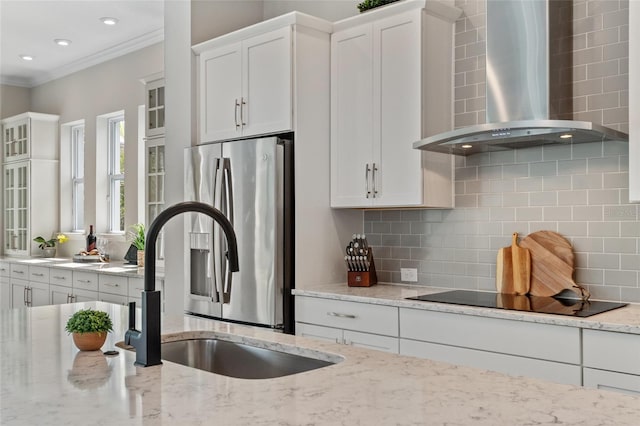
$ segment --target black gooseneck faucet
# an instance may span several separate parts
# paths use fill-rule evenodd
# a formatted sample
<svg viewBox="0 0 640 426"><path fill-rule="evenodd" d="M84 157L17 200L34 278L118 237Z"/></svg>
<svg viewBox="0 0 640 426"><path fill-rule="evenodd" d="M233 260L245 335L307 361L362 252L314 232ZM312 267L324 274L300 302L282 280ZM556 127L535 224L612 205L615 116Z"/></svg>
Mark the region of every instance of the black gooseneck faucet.
<svg viewBox="0 0 640 426"><path fill-rule="evenodd" d="M142 294L142 326L140 331L135 329L135 303L130 304L129 329L125 334L125 344L134 346L136 350L136 358L135 365L147 367L161 364L161 346L160 319L161 307L160 291L155 290L155 273L156 241L160 231L166 222L176 215L188 212L195 212L205 214L209 216L220 225L227 239L229 267L232 272L239 271L236 235L230 222L219 210L207 204L199 202L188 201L175 204L167 208L159 214L149 227L145 244L144 269L144 290Z"/></svg>

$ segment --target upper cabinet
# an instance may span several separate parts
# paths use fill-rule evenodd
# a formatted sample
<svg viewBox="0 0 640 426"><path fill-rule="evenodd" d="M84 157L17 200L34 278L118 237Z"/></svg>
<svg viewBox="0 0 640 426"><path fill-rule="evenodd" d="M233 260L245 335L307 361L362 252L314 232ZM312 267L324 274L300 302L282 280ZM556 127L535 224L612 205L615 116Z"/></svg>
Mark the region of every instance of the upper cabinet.
<svg viewBox="0 0 640 426"><path fill-rule="evenodd" d="M33 158L46 159L57 159L58 152L57 141L57 134L58 116L56 115L27 112L2 120L3 163Z"/></svg>
<svg viewBox="0 0 640 426"><path fill-rule="evenodd" d="M442 3L431 1L399 2L334 24L331 43L331 207L434 207L453 208L453 159L448 155L421 152L412 148L412 144L423 137L450 129L452 124L452 74L453 24L461 11Z"/></svg>
<svg viewBox="0 0 640 426"><path fill-rule="evenodd" d="M202 143L292 130L292 25L286 25L281 28L245 38L235 42L225 43L215 43L207 42L193 48L199 55L198 95L199 99L199 142Z"/></svg>
<svg viewBox="0 0 640 426"><path fill-rule="evenodd" d="M147 139L164 135L165 117L165 84L164 79L160 73L149 78L142 80L145 84L146 102L146 126L145 135Z"/></svg>
<svg viewBox="0 0 640 426"><path fill-rule="evenodd" d="M37 253L37 244L31 240L38 235L48 238L58 228L58 212L59 196L58 192L59 170L57 157L58 153L58 115L25 113L2 120L3 146L2 188L3 192L2 225L3 254L8 255L28 256Z"/></svg>

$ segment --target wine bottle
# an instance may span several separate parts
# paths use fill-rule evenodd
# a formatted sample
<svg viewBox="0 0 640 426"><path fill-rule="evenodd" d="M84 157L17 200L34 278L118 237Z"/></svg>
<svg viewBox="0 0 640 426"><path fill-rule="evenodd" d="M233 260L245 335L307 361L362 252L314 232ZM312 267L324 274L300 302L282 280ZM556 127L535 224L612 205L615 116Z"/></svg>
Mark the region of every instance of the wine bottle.
<svg viewBox="0 0 640 426"><path fill-rule="evenodd" d="M86 251L88 252L96 248L96 243L97 239L94 233L93 229L93 225L90 225L90 228L89 233L86 239L87 242L86 247Z"/></svg>

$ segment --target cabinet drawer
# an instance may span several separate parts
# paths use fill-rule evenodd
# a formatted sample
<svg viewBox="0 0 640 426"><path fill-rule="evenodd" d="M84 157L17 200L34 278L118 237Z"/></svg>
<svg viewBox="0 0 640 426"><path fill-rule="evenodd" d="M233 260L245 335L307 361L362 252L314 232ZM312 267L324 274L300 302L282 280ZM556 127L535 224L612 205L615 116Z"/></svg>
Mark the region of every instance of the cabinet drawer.
<svg viewBox="0 0 640 426"><path fill-rule="evenodd" d="M99 298L98 296L99 301L123 305L127 305L128 304L128 300L126 296L112 294L106 293L99 293Z"/></svg>
<svg viewBox="0 0 640 426"><path fill-rule="evenodd" d="M339 329L308 324L296 322L296 335L308 338L317 339L331 342L336 343L342 343L342 339L343 331Z"/></svg>
<svg viewBox="0 0 640 426"><path fill-rule="evenodd" d="M33 282L47 283L48 284L49 282L50 268L46 267L38 266L29 266L29 280Z"/></svg>
<svg viewBox="0 0 640 426"><path fill-rule="evenodd" d="M128 289L127 277L107 274L99 274L98 279L98 287L100 293L107 293L126 296Z"/></svg>
<svg viewBox="0 0 640 426"><path fill-rule="evenodd" d="M640 375L640 335L584 329L583 332L583 365L586 367L591 367L604 370Z"/></svg>
<svg viewBox="0 0 640 426"><path fill-rule="evenodd" d="M343 337L344 344L356 347L371 349L398 354L399 352L399 339L396 337L383 336L375 334L364 333L348 330L344 330Z"/></svg>
<svg viewBox="0 0 640 426"><path fill-rule="evenodd" d="M10 267L9 263L5 262L0 262L0 276L4 276L6 277L10 276Z"/></svg>
<svg viewBox="0 0 640 426"><path fill-rule="evenodd" d="M27 280L29 276L29 269L28 265L16 264L11 264L10 269L10 277L15 278Z"/></svg>
<svg viewBox="0 0 640 426"><path fill-rule="evenodd" d="M475 316L402 308L400 312L400 337L409 339L507 354L574 364L581 364L580 346L580 329L576 328Z"/></svg>
<svg viewBox="0 0 640 426"><path fill-rule="evenodd" d="M564 384L581 385L581 366L523 357L450 346L404 339L400 339L400 354L455 364L495 371L515 376L533 377Z"/></svg>
<svg viewBox="0 0 640 426"><path fill-rule="evenodd" d="M51 268L49 278L51 284L59 285L63 286L72 287L73 281L73 273L71 270L67 270L55 268Z"/></svg>
<svg viewBox="0 0 640 426"><path fill-rule="evenodd" d="M141 294L144 290L144 279L140 278L128 278L128 293L129 297L141 298ZM156 290L162 290L158 285L158 281L156 279Z"/></svg>
<svg viewBox="0 0 640 426"><path fill-rule="evenodd" d="M73 271L73 288L78 289L96 291L98 290L98 274L89 272Z"/></svg>
<svg viewBox="0 0 640 426"><path fill-rule="evenodd" d="M640 396L640 376L588 368L583 368L583 383L585 387L614 391L628 394L636 396Z"/></svg>
<svg viewBox="0 0 640 426"><path fill-rule="evenodd" d="M338 328L398 337L398 308L394 307L328 299L300 296L296 296L295 303L297 321Z"/></svg>

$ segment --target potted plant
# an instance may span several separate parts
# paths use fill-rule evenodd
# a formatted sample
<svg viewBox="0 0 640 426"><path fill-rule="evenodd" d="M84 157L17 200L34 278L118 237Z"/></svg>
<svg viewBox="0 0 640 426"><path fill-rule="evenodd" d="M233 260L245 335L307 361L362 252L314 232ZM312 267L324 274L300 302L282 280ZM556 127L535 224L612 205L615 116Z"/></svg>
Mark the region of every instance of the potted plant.
<svg viewBox="0 0 640 426"><path fill-rule="evenodd" d="M399 0L364 0L364 1L358 4L357 7L361 13L367 10L371 9L391 3L392 3Z"/></svg>
<svg viewBox="0 0 640 426"><path fill-rule="evenodd" d="M112 322L107 312L90 309L76 311L68 320L65 328L67 332L72 334L75 345L82 351L88 351L99 350L105 342L108 332L112 331L113 327Z"/></svg>
<svg viewBox="0 0 640 426"><path fill-rule="evenodd" d="M56 233L56 236L46 241L42 236L38 236L32 240L39 244L38 246L43 252L43 257L54 257L56 252L56 243L62 244L68 241L68 237L61 233Z"/></svg>
<svg viewBox="0 0 640 426"><path fill-rule="evenodd" d="M137 250L136 256L136 260L139 267L145 266L144 265L145 235L145 227L143 223L138 223L131 226L127 234L132 246Z"/></svg>

